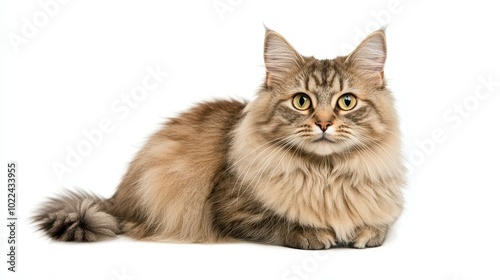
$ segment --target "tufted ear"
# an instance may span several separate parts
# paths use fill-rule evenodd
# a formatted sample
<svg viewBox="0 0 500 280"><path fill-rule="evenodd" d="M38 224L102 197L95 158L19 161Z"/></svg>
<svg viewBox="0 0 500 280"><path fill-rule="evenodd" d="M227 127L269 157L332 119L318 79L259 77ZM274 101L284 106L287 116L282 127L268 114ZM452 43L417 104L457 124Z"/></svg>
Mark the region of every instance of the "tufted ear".
<svg viewBox="0 0 500 280"><path fill-rule="evenodd" d="M386 49L386 39L384 30L380 30L374 32L366 37L346 59L346 63L353 66L357 70L373 81L378 85L382 85L383 83L384 67L386 59L387 50Z"/></svg>
<svg viewBox="0 0 500 280"><path fill-rule="evenodd" d="M264 58L266 69L266 85L271 86L283 82L289 74L300 69L304 63L304 59L286 40L286 39L276 32L268 29L265 36L264 51Z"/></svg>

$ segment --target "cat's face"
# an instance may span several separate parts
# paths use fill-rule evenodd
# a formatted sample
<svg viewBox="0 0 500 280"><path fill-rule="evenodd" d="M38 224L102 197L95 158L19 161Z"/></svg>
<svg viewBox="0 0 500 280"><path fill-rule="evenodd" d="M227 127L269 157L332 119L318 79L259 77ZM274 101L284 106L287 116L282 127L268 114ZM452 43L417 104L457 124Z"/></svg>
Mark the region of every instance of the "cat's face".
<svg viewBox="0 0 500 280"><path fill-rule="evenodd" d="M383 68L386 55L385 36L382 31L375 32L366 38L353 53L346 57L341 57L331 60L320 60L310 57L303 57L295 51L285 39L273 31L267 31L265 46L265 57L267 73L266 81L253 106L258 111L257 120L264 138L278 145L297 149L322 156L365 149L378 142L383 141L385 136L396 132L397 127L392 96L385 86L383 75Z"/></svg>

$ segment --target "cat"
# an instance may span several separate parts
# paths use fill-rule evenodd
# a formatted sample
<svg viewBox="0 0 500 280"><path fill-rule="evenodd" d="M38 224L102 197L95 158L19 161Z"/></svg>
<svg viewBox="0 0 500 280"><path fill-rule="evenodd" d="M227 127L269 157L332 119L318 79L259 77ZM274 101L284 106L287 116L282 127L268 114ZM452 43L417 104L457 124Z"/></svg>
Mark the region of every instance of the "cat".
<svg viewBox="0 0 500 280"><path fill-rule="evenodd" d="M104 240L122 234L140 240L203 243L234 242L240 240L303 249L325 249L336 247L366 248L379 246L384 242L387 232L401 214L404 205L402 193L406 172L403 162L398 117L394 107L394 100L384 78L384 67L387 53L385 31L380 29L369 35L347 56L321 60L300 55L284 37L272 30L266 29L264 44L265 80L252 101L218 100L202 103L170 120L150 138L132 162L113 196L107 199L79 191L66 193L43 204L33 219L40 229L55 240L87 242Z"/></svg>

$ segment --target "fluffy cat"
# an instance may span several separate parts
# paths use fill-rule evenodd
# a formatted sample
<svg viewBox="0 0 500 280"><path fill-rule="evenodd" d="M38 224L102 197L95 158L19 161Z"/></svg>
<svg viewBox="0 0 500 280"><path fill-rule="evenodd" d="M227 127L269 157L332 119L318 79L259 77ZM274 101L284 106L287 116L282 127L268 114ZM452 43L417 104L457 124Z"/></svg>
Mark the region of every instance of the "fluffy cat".
<svg viewBox="0 0 500 280"><path fill-rule="evenodd" d="M266 30L264 52L266 79L253 101L247 103L225 100L203 103L168 121L160 131L153 135L134 159L113 197L107 200L84 192L70 192L43 205L35 217L38 226L56 241L97 241L123 234L139 240L204 243L243 240L303 249L323 249L339 246L360 248L381 246L389 228L397 219L403 208L402 187L405 181L405 171L400 150L400 132L393 99L384 79L384 66L386 59L386 41L383 29L372 33L349 55L325 60L301 56L278 32Z"/></svg>

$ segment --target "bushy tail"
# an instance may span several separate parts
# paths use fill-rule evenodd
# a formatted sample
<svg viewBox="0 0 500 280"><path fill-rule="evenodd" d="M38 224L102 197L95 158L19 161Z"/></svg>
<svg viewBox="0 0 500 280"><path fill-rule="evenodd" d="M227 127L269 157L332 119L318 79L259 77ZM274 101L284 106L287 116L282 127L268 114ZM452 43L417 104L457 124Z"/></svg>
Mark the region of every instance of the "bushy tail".
<svg viewBox="0 0 500 280"><path fill-rule="evenodd" d="M107 212L111 206L111 201L103 199L92 194L81 192L69 192L59 197L50 199L39 210L34 220L38 227L53 239L61 241L89 242L98 241L114 237L120 233L120 226L118 220Z"/></svg>

